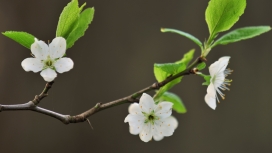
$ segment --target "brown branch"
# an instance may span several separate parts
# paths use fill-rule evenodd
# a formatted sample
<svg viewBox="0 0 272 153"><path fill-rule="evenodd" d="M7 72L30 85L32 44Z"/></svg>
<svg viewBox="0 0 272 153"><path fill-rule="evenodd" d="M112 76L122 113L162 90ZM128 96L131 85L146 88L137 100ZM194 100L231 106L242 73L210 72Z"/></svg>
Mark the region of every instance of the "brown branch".
<svg viewBox="0 0 272 153"><path fill-rule="evenodd" d="M159 89L168 83L182 76L193 74L198 70L193 69L196 66L200 63L205 61L206 59L202 57L199 57L185 70L175 75L173 75L165 79L164 81L160 82L153 83L153 84L133 94L123 98L106 103L102 104L103 103L98 103L92 108L78 115L74 116L60 114L43 108L37 106L42 99L47 96L48 96L48 92L49 90L52 86L54 82L48 82L45 87L41 94L35 96L34 100L31 101L24 104L10 105L1 105L0 103L0 112L3 111L24 110L29 110L44 114L55 118L61 121L65 124L74 123L84 122L88 119L87 118L96 113L102 110L109 108L126 103L138 102L139 98L142 94L150 91Z"/></svg>
<svg viewBox="0 0 272 153"><path fill-rule="evenodd" d="M32 101L34 104L34 105L38 105L40 101L44 98L48 96L48 92L51 88L54 83L54 81L50 82L47 82L44 89L41 93L40 95L36 95Z"/></svg>

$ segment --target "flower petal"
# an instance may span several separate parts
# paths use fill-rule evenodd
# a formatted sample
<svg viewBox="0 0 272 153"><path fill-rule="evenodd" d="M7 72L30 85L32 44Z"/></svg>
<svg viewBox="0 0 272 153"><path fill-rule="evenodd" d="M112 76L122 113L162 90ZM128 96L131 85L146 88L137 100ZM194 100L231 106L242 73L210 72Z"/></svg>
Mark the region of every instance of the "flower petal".
<svg viewBox="0 0 272 153"><path fill-rule="evenodd" d="M226 56L222 57L218 60L220 64L219 67L220 67L219 72L222 73L223 73L227 66L229 62L230 56Z"/></svg>
<svg viewBox="0 0 272 153"><path fill-rule="evenodd" d="M170 116L168 119L170 125L175 129L178 127L178 123L177 119L173 116Z"/></svg>
<svg viewBox="0 0 272 153"><path fill-rule="evenodd" d="M220 87L223 83L225 79L225 75L224 72L218 72L220 73L216 73L218 74L213 77L215 78L212 78L213 82L212 82L214 86L214 88L216 88Z"/></svg>
<svg viewBox="0 0 272 153"><path fill-rule="evenodd" d="M213 95L217 94L216 93L216 90L213 83L210 83L210 84L207 89L207 93Z"/></svg>
<svg viewBox="0 0 272 153"><path fill-rule="evenodd" d="M129 109L129 113L131 114L133 114L137 115L142 114L141 109L138 103L134 103L130 105L128 111Z"/></svg>
<svg viewBox="0 0 272 153"><path fill-rule="evenodd" d="M216 73L223 73L227 66L230 58L230 56L225 56L223 57L222 57L217 61L212 64L211 65L209 68L210 75L213 77L214 76L218 74Z"/></svg>
<svg viewBox="0 0 272 153"><path fill-rule="evenodd" d="M40 41L36 38L35 37L35 41L31 46L31 50L32 54L34 54L36 58L43 60L48 58L47 57L49 54L49 49L47 44L42 41Z"/></svg>
<svg viewBox="0 0 272 153"><path fill-rule="evenodd" d="M214 63L210 65L209 70L211 77L213 77L217 74L220 62L219 64L219 61L218 61L214 62Z"/></svg>
<svg viewBox="0 0 272 153"><path fill-rule="evenodd" d="M21 64L24 70L27 71L32 71L36 73L37 72L41 71L43 68L43 64L40 59L34 58L27 58L23 60Z"/></svg>
<svg viewBox="0 0 272 153"><path fill-rule="evenodd" d="M51 58L56 59L62 57L63 57L64 53L65 55L66 49L66 40L64 38L60 37L56 37L56 39L55 37L49 45L50 53Z"/></svg>
<svg viewBox="0 0 272 153"><path fill-rule="evenodd" d="M208 93L207 93L205 97L205 101L209 107L213 109L214 111L216 108L216 99L215 95Z"/></svg>
<svg viewBox="0 0 272 153"><path fill-rule="evenodd" d="M129 128L129 132L134 135L138 135L141 131L143 126L139 127L134 127L130 126Z"/></svg>
<svg viewBox="0 0 272 153"><path fill-rule="evenodd" d="M125 123L128 122L129 122L129 125L133 127L137 127L137 129L140 125L141 127L143 123L144 124L145 119L143 115L136 115L131 114L127 115L127 116L124 121Z"/></svg>
<svg viewBox="0 0 272 153"><path fill-rule="evenodd" d="M54 65L56 69L57 72L61 73L66 72L72 69L74 65L73 61L69 58L60 58L60 59L56 61Z"/></svg>
<svg viewBox="0 0 272 153"><path fill-rule="evenodd" d="M143 93L140 99L139 105L143 112L148 113L150 113L153 109L154 111L155 103L152 97L149 95L145 93Z"/></svg>
<svg viewBox="0 0 272 153"><path fill-rule="evenodd" d="M57 73L53 70L49 68L48 68L44 70L39 74L44 78L45 81L50 82L54 80L57 76Z"/></svg>
<svg viewBox="0 0 272 153"><path fill-rule="evenodd" d="M162 119L155 122L157 130L158 130L158 134L161 136L171 136L176 128L177 128L178 123L177 120L173 117L167 117L169 118Z"/></svg>
<svg viewBox="0 0 272 153"><path fill-rule="evenodd" d="M153 134L153 138L155 141L159 141L163 139L164 137L164 136L159 134L155 134L154 136Z"/></svg>
<svg viewBox="0 0 272 153"><path fill-rule="evenodd" d="M155 110L155 115L162 119L165 118L169 117L172 113L172 109L173 103L169 102L160 102L157 106Z"/></svg>
<svg viewBox="0 0 272 153"><path fill-rule="evenodd" d="M149 123L144 125L142 130L139 135L141 140L145 142L149 142L152 138L152 131L151 124Z"/></svg>

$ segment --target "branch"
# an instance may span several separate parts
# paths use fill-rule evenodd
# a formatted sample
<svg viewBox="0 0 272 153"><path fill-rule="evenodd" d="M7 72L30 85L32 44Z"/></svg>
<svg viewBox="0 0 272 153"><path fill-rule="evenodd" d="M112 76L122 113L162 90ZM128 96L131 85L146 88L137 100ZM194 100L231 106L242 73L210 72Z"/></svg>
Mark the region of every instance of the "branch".
<svg viewBox="0 0 272 153"><path fill-rule="evenodd" d="M38 105L40 101L44 98L48 96L48 92L51 88L54 83L54 81L50 82L47 82L44 89L41 93L40 95L36 95L34 99L31 101L35 104L33 105Z"/></svg>
<svg viewBox="0 0 272 153"><path fill-rule="evenodd" d="M169 77L164 80L165 81L159 82L153 83L153 84L133 94L123 98L106 103L102 104L103 103L98 103L92 108L78 115L74 116L60 114L43 108L37 106L41 100L47 96L48 96L48 92L52 86L54 82L48 82L45 87L41 94L35 96L34 100L31 101L24 104L8 105L1 105L0 103L0 112L3 111L24 110L29 110L44 114L52 117L57 119L61 121L65 124L74 123L84 122L88 119L87 118L96 113L105 109L109 108L126 103L139 102L139 98L142 94L153 90L157 90L159 89L168 83L182 76L193 74L197 71L193 68L196 66L200 63L206 61L206 59L202 57L199 57L185 70L175 75Z"/></svg>

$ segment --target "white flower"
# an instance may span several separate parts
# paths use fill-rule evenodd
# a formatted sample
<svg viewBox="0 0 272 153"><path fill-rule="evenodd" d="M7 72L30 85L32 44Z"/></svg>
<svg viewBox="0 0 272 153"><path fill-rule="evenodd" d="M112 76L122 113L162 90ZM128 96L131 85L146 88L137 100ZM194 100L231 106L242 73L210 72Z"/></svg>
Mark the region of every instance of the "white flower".
<svg viewBox="0 0 272 153"><path fill-rule="evenodd" d="M74 63L73 62L70 58L63 57L66 51L66 41L64 38L60 37L56 37L49 45L49 46L45 43L35 38L35 42L31 45L31 50L32 54L36 57L32 58L27 58L23 60L21 64L24 70L27 71L32 71L36 73L37 72L41 71L41 75L44 79L45 81L50 82L54 80L57 75L56 71L60 73L66 72L73 68Z"/></svg>
<svg viewBox="0 0 272 153"><path fill-rule="evenodd" d="M130 129L130 133L136 135L140 134L139 135L141 140L145 142L149 142L152 138L157 141L161 140L165 136L171 136L176 128L177 128L178 124L177 120L174 117L170 116L172 112L172 105L174 105L170 102L160 102L157 106L154 102L153 98L147 94L143 93L143 95L141 96L139 104L137 103L131 104L129 108L129 113L126 118L124 122L129 122Z"/></svg>
<svg viewBox="0 0 272 153"><path fill-rule="evenodd" d="M225 96L220 90L229 90L229 88L225 85L230 85L231 80L226 79L225 77L229 74L231 74L232 70L228 69L226 69L227 66L230 58L229 56L226 56L222 57L217 61L210 65L209 70L211 76L210 83L207 89L207 93L205 97L205 100L209 107L210 107L215 110L216 106L216 99L219 103L219 100L217 94L218 93L224 100Z"/></svg>

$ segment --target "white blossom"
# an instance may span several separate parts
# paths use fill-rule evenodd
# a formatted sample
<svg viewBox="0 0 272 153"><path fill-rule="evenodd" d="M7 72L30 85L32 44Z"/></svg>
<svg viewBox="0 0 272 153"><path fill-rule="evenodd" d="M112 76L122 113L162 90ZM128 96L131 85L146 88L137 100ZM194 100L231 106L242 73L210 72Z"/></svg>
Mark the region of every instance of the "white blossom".
<svg viewBox="0 0 272 153"><path fill-rule="evenodd" d="M207 93L205 97L205 100L209 107L215 110L216 106L216 99L219 103L219 97L218 99L217 93L223 98L221 99L225 99L225 95L220 91L223 90L229 90L229 88L225 85L230 85L231 80L226 79L225 77L230 74L231 74L232 70L226 68L229 62L230 57L229 56L226 56L222 57L217 61L210 65L209 70L211 76L210 83L207 89Z"/></svg>
<svg viewBox="0 0 272 153"><path fill-rule="evenodd" d="M159 141L165 136L171 136L176 128L177 128L178 124L177 120L174 117L170 116L172 113L172 107L173 103L169 102L160 102L160 103L156 105L152 97L147 94L143 93L143 94L140 99L139 104L138 103L134 103L130 105L129 109L129 113L126 118L124 122L129 122L130 129L130 133L136 135L140 134L139 135L141 140L145 142L152 140L152 136L154 140Z"/></svg>
<svg viewBox="0 0 272 153"><path fill-rule="evenodd" d="M45 81L50 82L54 80L57 76L56 70L59 74L60 73L66 72L72 69L74 65L73 61L69 58L63 57L65 55L66 49L66 40L61 37L57 37L53 39L53 40L48 46L46 43L35 38L35 42L31 45L31 51L34 56L34 58L27 58L23 60L21 64L24 70L27 71L32 71L36 73L37 72L41 71L40 75L44 78Z"/></svg>

